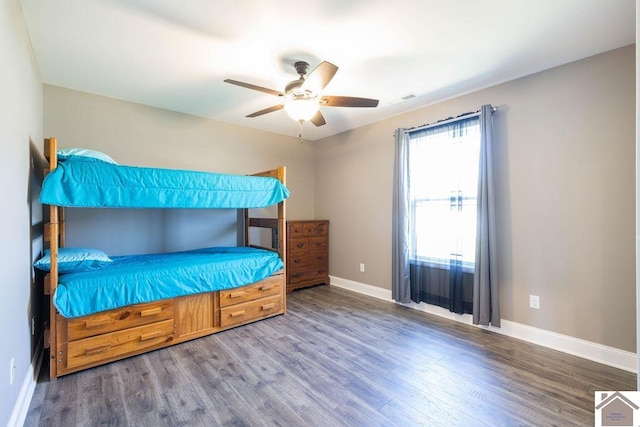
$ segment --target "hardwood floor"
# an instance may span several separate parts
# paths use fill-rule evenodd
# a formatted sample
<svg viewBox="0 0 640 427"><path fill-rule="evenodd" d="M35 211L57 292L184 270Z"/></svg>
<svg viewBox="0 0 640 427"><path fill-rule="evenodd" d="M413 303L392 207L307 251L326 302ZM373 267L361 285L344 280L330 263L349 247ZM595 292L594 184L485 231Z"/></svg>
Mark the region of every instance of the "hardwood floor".
<svg viewBox="0 0 640 427"><path fill-rule="evenodd" d="M636 375L524 342L330 286L323 286L297 291L288 295L287 314L175 346L49 381L43 378L37 385L26 420L25 426L86 426L107 425L138 426L184 425L221 426L435 426L594 425L594 390L635 390Z"/></svg>

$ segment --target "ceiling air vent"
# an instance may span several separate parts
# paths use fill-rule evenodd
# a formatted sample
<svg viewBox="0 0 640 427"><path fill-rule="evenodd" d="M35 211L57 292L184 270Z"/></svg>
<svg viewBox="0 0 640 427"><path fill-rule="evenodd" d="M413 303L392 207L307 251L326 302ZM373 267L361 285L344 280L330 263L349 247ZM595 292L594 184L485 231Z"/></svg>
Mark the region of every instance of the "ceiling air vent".
<svg viewBox="0 0 640 427"><path fill-rule="evenodd" d="M414 93L409 93L397 99L395 99L391 101L390 102L391 105L394 105L402 103L417 97L418 96Z"/></svg>

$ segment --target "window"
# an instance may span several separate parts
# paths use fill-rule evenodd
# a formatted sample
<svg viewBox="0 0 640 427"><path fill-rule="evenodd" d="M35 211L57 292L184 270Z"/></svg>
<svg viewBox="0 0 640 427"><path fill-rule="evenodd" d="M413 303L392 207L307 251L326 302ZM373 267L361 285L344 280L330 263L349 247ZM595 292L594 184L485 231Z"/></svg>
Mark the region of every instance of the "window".
<svg viewBox="0 0 640 427"><path fill-rule="evenodd" d="M409 138L409 190L410 218L412 233L410 257L411 262L432 267L449 269L452 262L462 263L463 271L473 273L475 261L477 214L477 206L476 202L478 187L480 140L479 118L475 116L446 124L438 125L410 133Z"/></svg>

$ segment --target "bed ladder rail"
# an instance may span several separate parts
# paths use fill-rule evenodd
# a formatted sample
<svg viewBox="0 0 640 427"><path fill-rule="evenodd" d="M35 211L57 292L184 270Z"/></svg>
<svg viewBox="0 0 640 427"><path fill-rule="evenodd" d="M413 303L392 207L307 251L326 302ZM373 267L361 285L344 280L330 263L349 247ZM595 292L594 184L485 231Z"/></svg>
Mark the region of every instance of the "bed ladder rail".
<svg viewBox="0 0 640 427"><path fill-rule="evenodd" d="M248 227L261 228L266 228L271 230L271 246L266 246L258 245L250 243L249 236L247 232L246 241L246 245L250 247L268 250L275 252L278 252L279 247L278 236L279 238L278 227L278 218L248 218Z"/></svg>

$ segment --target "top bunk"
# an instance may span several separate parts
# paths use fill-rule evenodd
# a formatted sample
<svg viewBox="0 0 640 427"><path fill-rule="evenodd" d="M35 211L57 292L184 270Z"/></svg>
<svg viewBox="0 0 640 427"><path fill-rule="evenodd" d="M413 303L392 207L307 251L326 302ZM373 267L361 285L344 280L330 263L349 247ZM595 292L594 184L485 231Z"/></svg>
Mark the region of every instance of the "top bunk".
<svg viewBox="0 0 640 427"><path fill-rule="evenodd" d="M40 202L44 204L66 207L105 208L261 208L278 204L288 198L289 192L284 183L285 173L283 167L248 176L185 170L141 167L119 165L104 153L83 149L58 150L55 138L46 139L45 155L49 161L50 166L42 187Z"/></svg>

